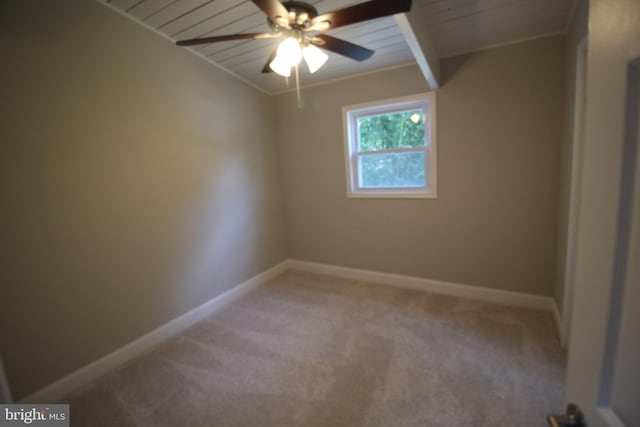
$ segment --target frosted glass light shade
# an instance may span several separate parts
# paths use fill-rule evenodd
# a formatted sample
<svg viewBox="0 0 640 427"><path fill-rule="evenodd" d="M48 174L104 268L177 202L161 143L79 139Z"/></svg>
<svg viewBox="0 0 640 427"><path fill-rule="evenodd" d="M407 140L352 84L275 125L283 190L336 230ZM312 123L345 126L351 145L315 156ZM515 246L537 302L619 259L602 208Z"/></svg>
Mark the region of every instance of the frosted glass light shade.
<svg viewBox="0 0 640 427"><path fill-rule="evenodd" d="M301 49L300 44L295 38L289 37L282 42L279 46L277 50L277 56L282 61L290 66L294 66L300 63L302 59L302 53Z"/></svg>
<svg viewBox="0 0 640 427"><path fill-rule="evenodd" d="M328 59L328 55L323 52L315 46L310 44L304 48L303 53L304 59L308 66L310 73L313 73L319 69Z"/></svg>
<svg viewBox="0 0 640 427"><path fill-rule="evenodd" d="M291 65L285 61L278 55L274 59L269 65L272 70L278 74L284 77L289 77L291 73Z"/></svg>

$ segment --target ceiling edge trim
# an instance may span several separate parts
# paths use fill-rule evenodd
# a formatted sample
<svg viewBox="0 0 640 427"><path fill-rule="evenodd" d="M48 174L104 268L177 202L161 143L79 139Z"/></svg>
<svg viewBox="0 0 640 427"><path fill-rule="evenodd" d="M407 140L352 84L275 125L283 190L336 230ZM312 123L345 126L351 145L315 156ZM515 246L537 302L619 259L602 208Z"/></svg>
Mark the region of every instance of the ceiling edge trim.
<svg viewBox="0 0 640 427"><path fill-rule="evenodd" d="M152 32L166 40L176 47L175 42L172 38L153 27L109 3L103 0L94 0L99 4L111 10L120 15ZM260 87L246 79L234 73L228 69L215 62L211 59L199 53L195 50L191 48L179 48L188 52L214 66L224 72L264 94L268 95L272 95L274 94Z"/></svg>

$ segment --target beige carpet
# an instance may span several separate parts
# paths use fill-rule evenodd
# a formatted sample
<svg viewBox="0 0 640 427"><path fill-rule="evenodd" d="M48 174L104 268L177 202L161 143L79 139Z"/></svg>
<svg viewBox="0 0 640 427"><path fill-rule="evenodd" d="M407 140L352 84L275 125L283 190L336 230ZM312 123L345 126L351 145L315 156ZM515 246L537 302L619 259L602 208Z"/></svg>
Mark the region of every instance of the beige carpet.
<svg viewBox="0 0 640 427"><path fill-rule="evenodd" d="M564 356L558 344L550 313L532 310L509 308L469 300L369 284L357 281L292 271L288 272L151 352L70 396L72 426L316 426L321 427L396 426L545 426L545 414L560 410L563 404Z"/></svg>

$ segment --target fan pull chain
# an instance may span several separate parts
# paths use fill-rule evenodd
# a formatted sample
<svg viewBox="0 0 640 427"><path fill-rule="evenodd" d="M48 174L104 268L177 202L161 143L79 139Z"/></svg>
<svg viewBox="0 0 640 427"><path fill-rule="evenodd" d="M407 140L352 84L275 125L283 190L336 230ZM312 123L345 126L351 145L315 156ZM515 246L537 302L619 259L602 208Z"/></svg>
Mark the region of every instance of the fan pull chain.
<svg viewBox="0 0 640 427"><path fill-rule="evenodd" d="M304 106L304 102L300 89L299 80L298 65L295 65L296 88L297 100L297 104L298 108L302 108Z"/></svg>

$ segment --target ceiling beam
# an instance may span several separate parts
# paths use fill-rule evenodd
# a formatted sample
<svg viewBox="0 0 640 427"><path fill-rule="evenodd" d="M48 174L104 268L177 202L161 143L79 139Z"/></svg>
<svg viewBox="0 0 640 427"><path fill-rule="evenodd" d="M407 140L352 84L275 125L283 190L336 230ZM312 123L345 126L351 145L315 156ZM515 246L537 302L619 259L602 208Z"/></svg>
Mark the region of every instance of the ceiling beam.
<svg viewBox="0 0 640 427"><path fill-rule="evenodd" d="M420 2L414 1L413 6L410 12L393 15L396 21L407 42L410 49L427 83L431 90L437 90L440 86L440 60L427 26L421 17L420 8Z"/></svg>

